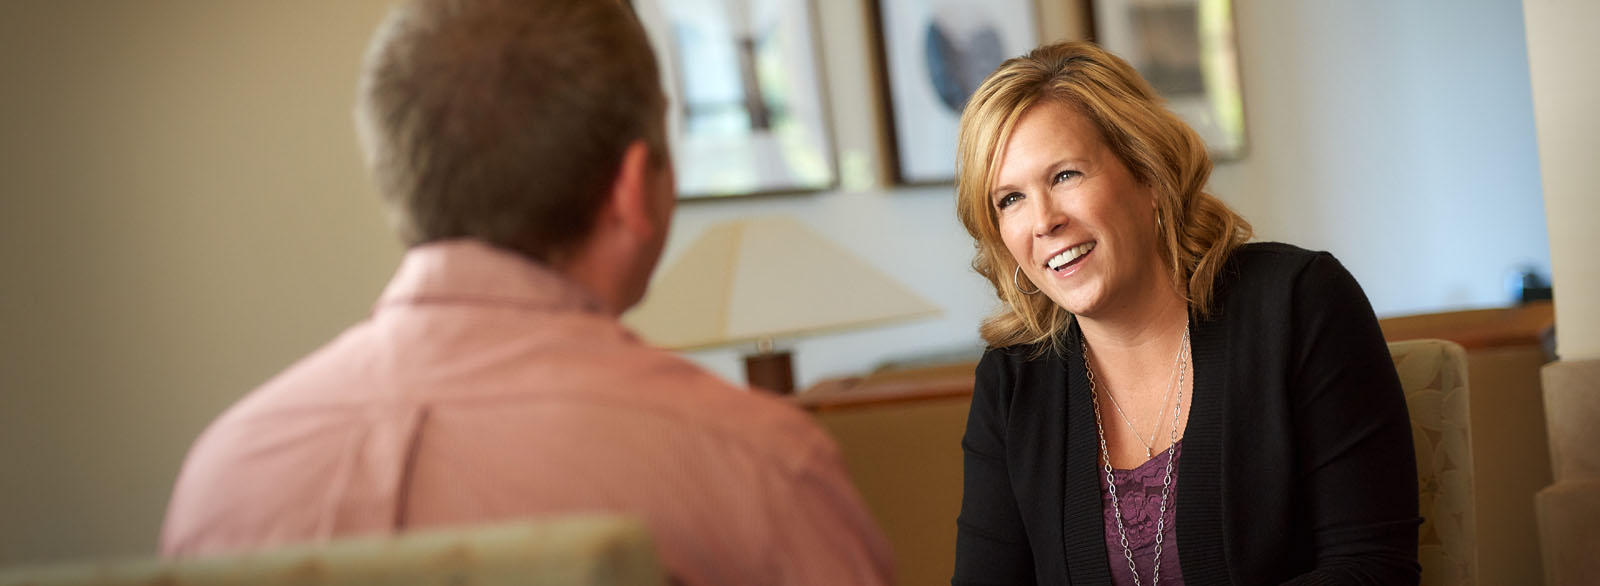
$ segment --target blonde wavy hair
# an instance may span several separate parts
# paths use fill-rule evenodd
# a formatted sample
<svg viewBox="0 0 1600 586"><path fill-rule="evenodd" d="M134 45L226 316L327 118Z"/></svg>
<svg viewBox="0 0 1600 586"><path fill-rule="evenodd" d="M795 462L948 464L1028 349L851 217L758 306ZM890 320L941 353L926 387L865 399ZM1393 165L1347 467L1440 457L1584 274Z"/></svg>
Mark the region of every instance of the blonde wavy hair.
<svg viewBox="0 0 1600 586"><path fill-rule="evenodd" d="M1023 294L1012 282L1017 265L1000 236L996 212L988 196L1000 163L999 154L1024 111L1047 100L1069 106L1088 118L1099 131L1102 139L1141 185L1149 187L1156 196L1156 213L1161 222L1159 250L1176 290L1184 296L1191 314L1202 317L1211 314L1215 280L1231 253L1252 236L1251 224L1204 189L1213 165L1198 133L1165 108L1164 101L1128 63L1089 42L1066 42L1043 46L1005 62L984 81L967 103L961 118L958 141L957 214L976 244L972 267L992 284L1004 307L984 321L979 331L989 346L1000 347L1049 341L1057 351L1073 316L1047 296Z"/></svg>

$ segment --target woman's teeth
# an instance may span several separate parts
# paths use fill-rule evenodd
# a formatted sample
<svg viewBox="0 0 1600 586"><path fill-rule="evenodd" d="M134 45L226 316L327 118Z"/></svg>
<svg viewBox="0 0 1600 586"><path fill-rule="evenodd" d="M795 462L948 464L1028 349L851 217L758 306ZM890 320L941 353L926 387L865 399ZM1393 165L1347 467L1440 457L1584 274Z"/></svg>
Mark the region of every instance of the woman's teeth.
<svg viewBox="0 0 1600 586"><path fill-rule="evenodd" d="M1094 242L1089 242L1068 249L1047 261L1047 266L1052 270L1058 270L1068 264L1087 253L1094 248Z"/></svg>

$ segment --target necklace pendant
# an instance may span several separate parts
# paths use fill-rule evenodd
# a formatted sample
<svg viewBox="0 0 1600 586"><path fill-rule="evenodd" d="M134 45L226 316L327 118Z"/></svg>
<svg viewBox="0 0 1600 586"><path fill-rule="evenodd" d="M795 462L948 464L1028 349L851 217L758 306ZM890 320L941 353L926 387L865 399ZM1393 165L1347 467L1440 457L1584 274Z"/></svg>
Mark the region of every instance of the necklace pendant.
<svg viewBox="0 0 1600 586"><path fill-rule="evenodd" d="M1146 454L1147 452L1147 459L1153 458L1153 453L1151 449L1147 447Z"/></svg>

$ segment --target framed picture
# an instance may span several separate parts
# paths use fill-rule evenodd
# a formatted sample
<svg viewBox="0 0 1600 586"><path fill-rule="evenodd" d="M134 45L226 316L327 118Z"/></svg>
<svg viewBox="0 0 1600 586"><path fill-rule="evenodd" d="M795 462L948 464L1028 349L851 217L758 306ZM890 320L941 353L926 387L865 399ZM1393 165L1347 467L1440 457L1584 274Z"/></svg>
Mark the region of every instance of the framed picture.
<svg viewBox="0 0 1600 586"><path fill-rule="evenodd" d="M1093 18L1096 41L1104 48L1122 57L1135 67L1168 102L1168 106L1200 134L1215 158L1224 160L1241 158L1247 148L1236 36L1230 0L1093 0Z"/></svg>
<svg viewBox="0 0 1600 586"><path fill-rule="evenodd" d="M810 0L631 0L657 53L669 99L668 130L672 143L678 192L683 199L822 190L836 185L836 164L827 116Z"/></svg>
<svg viewBox="0 0 1600 586"><path fill-rule="evenodd" d="M955 176L957 131L962 107L981 82L1006 59L1023 54L1037 46L1038 36L1034 0L878 0L876 11L888 98L887 116L891 130L896 181L909 184L951 182Z"/></svg>

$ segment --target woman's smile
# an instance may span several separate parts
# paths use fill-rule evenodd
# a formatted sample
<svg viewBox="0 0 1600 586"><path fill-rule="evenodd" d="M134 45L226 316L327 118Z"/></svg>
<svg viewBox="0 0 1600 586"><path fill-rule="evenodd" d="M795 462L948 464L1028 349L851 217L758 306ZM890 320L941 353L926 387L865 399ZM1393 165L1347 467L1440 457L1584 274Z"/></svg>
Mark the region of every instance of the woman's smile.
<svg viewBox="0 0 1600 586"><path fill-rule="evenodd" d="M1090 241L1075 246L1071 246L1050 258L1045 264L1046 268L1062 276L1066 276L1076 272L1076 266L1082 262L1095 247L1095 241Z"/></svg>

